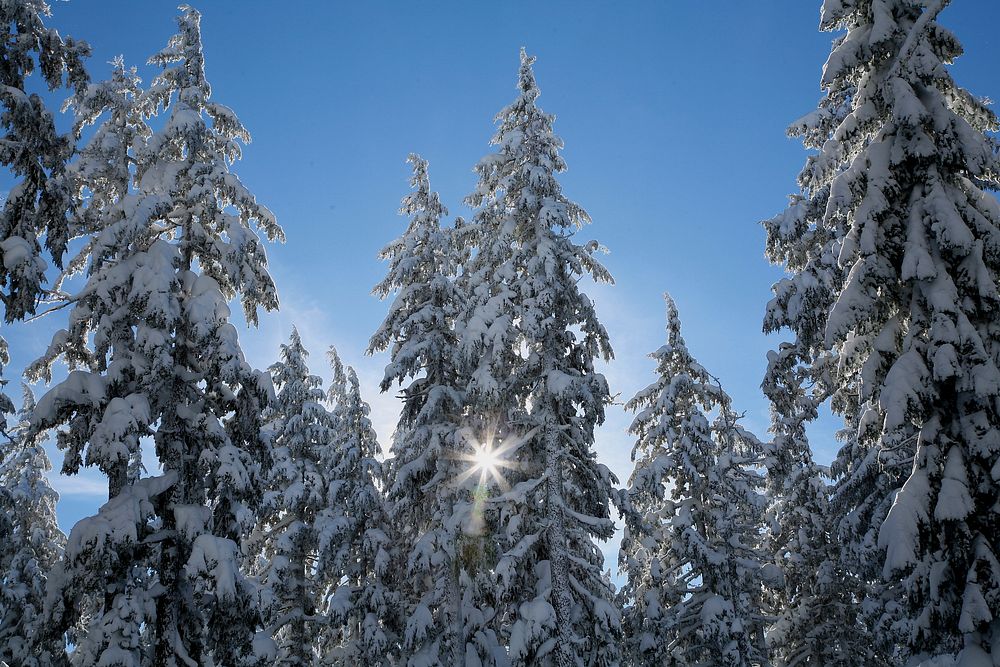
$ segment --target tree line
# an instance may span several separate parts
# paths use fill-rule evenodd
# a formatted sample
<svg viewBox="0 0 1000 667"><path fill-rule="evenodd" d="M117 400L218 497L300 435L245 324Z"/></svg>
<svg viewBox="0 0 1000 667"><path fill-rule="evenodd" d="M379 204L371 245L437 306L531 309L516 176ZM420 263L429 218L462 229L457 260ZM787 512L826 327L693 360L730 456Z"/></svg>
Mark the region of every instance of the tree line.
<svg viewBox="0 0 1000 667"><path fill-rule="evenodd" d="M146 63L158 71L148 84L119 57L105 81L90 80L87 45L52 30L45 0L11 0L0 5L0 160L15 181L0 211L0 292L7 327L45 315L66 321L24 376L48 386L37 401L26 385L20 409L4 394L0 481L0 663L10 667L252 665L677 666L1000 665L1000 287L999 122L987 103L957 85L947 69L963 47L936 19L948 0L824 0L819 28L835 33L817 109L789 128L811 150L787 209L765 224L767 258L786 269L764 311L764 330L785 335L768 356L762 387L773 409L767 439L746 430L721 380L695 359L683 338L677 306L666 296L666 342L652 354L654 380L630 400L633 473L619 481L595 455L595 434L613 394L596 365L614 358L610 339L580 281L611 283L599 243L576 241L589 215L561 191L562 143L538 100L532 57L521 51L516 98L498 114L490 152L474 167L479 182L465 201L474 215L452 219L430 184L428 161L411 153L410 192L402 199L403 233L381 251L388 275L373 290L390 305L366 352L389 357L380 389L399 393L402 412L384 458L355 372L330 348L331 382L325 388L295 330L270 368L258 371L244 358L229 307L238 301L249 324L279 305L263 242L284 240L283 228L232 171L250 137L233 110L215 101L206 75L198 11L182 5L176 34ZM52 437L63 454L61 475L96 467L107 479L108 501L64 535L57 523L45 442ZM806 433L825 404L842 420L840 451L829 468L815 462ZM73 128L61 134L38 86L67 92ZM622 524L617 586L599 545L615 537ZM154 448L158 470L143 467L142 446Z"/></svg>

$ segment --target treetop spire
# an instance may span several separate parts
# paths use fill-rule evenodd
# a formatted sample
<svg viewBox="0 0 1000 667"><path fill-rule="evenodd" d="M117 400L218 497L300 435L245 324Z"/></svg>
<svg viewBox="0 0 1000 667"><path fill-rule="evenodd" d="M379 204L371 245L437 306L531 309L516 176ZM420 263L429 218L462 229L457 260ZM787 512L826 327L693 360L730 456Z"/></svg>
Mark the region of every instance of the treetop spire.
<svg viewBox="0 0 1000 667"><path fill-rule="evenodd" d="M520 66L518 80L518 88L525 94L534 93L531 96L532 101L537 97L540 92L537 85L532 66L536 62L537 57L532 55L528 55L524 46L520 47Z"/></svg>

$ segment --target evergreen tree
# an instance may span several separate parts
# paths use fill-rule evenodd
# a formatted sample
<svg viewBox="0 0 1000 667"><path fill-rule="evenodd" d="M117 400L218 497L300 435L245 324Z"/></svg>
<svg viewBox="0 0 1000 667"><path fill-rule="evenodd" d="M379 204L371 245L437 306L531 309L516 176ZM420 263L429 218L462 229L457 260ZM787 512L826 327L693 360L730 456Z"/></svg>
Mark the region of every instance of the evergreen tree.
<svg viewBox="0 0 1000 667"><path fill-rule="evenodd" d="M403 656L407 665L453 665L487 663L500 650L495 634L485 625L493 610L473 606L475 563L463 563L461 549L471 528L475 477L470 474L470 448L462 430L463 398L455 321L465 304L456 281L459 257L453 238L455 229L441 227L441 217L448 213L430 187L426 160L411 154L413 192L403 198L400 213L411 217L405 233L382 251L382 258L390 262L387 277L373 290L381 299L396 294L385 320L371 339L369 353L390 350L390 357L381 386L382 392L410 381L403 391L403 406L386 469L387 502L399 531L398 570L407 574L401 581L401 601L404 606Z"/></svg>
<svg viewBox="0 0 1000 667"><path fill-rule="evenodd" d="M626 626L629 630L628 652L634 664L746 666L768 664L760 602L766 574L758 552L765 500L760 492L764 481L754 468L760 464L764 445L739 425L730 400L717 381L690 354L681 335L679 318L673 301L667 296L667 343L650 356L656 360L658 379L628 402L627 409L638 412L629 430L638 438L632 454L635 465L627 494L640 520L626 514L627 528L619 563L628 575Z"/></svg>
<svg viewBox="0 0 1000 667"><path fill-rule="evenodd" d="M838 238L837 265L845 279L831 297L828 319L816 333L837 364L832 383L835 406L852 432L835 465L844 522L858 561L881 562L887 583L878 596L884 623L892 623L903 644L901 660L962 652L962 664L1000 664L997 612L1000 608L1000 571L994 506L998 416L995 407L1000 385L996 356L997 234L1000 206L986 190L998 187L997 148L990 134L999 127L992 111L954 83L946 66L963 51L955 36L935 22L946 1L929 3L901 0L873 3L825 2L820 27L847 30L827 61L822 84L829 89L850 90L849 111L832 131L817 162L846 166L825 175L820 169L805 175L804 188L828 188L828 201L818 223Z"/></svg>
<svg viewBox="0 0 1000 667"><path fill-rule="evenodd" d="M71 231L66 218L72 204L64 179L65 164L73 152L73 137L57 133L52 114L37 92L31 92L30 77L38 70L45 87L52 91L64 85L78 92L89 82L83 63L90 51L88 44L69 38L62 38L56 30L45 26L45 19L52 15L46 0L13 0L0 6L0 125L3 140L0 144L0 161L16 184L8 191L0 213L0 295L4 308L4 322L11 323L35 312L38 301L44 295L46 262L41 255L41 237L54 262L60 267ZM9 352L6 340L0 336L0 375L9 361ZM0 418L14 411L14 406L7 396L0 392Z"/></svg>
<svg viewBox="0 0 1000 667"><path fill-rule="evenodd" d="M56 30L45 26L44 21L51 13L46 0L13 0L0 6L0 48L2 52L0 71L0 103L4 110L0 122L4 140L0 148L0 161L16 180L0 212L0 280L6 323L18 320L35 311L37 300L43 295L46 263L41 256L40 237L56 264L60 266L71 232L67 223L67 213L71 207L71 199L62 177L66 163L73 153L73 137L57 133L53 117L37 93L30 92L29 78L37 69L49 91L65 85L79 92L89 82L82 60L90 53L87 43L61 37Z"/></svg>
<svg viewBox="0 0 1000 667"><path fill-rule="evenodd" d="M273 444L273 466L270 471L260 519L263 544L262 554L265 565L261 578L270 597L266 622L277 643L277 665L319 665L319 648L325 628L322 593L337 583L334 573L315 567L321 534L338 530L330 521L329 473L324 464L337 437L332 416L323 404L322 379L310 374L307 364L308 354L297 331L293 330L288 343L281 346L281 359L270 368L276 391L276 400L267 413L268 426Z"/></svg>
<svg viewBox="0 0 1000 667"><path fill-rule="evenodd" d="M589 298L580 291L578 281L585 275L601 282L612 282L609 274L593 255L601 248L595 241L583 246L574 243L572 233L590 220L585 211L563 195L556 175L567 168L559 152L563 142L552 132L553 117L539 109L531 58L522 51L516 100L498 114L499 128L492 141L498 150L478 163L479 184L467 202L478 209L472 223L462 229L462 236L474 250L462 275L470 300L461 324L463 357L467 363L467 413L483 422L475 431L483 446L479 465L498 478L483 488L483 496L496 487L500 493L481 501L484 514L482 553L495 551L496 625L514 665L609 665L617 663L620 619L597 539L610 539L615 529L609 514L615 479L608 469L595 460L594 429L603 420L610 393L604 376L594 370L594 359L612 357L608 337Z"/></svg>
<svg viewBox="0 0 1000 667"><path fill-rule="evenodd" d="M768 455L769 551L785 571L784 591L772 600L777 621L770 638L776 661L849 659L862 655L867 663L880 664L889 659L894 644L883 606L876 601L889 595L879 576L876 517L884 517L894 489L898 487L898 473L879 465L868 439L860 438L856 426L861 407L857 390L838 384L843 377L840 350L826 345L825 334L829 311L847 276L838 259L847 231L846 217L830 204L832 183L868 141L843 121L850 115L857 84L851 76L824 82L825 93L816 110L795 122L787 131L817 153L810 155L799 177L800 190L783 213L763 223L767 231L767 256L773 263L782 264L790 274L773 285L774 297L768 304L763 329L769 333L787 328L794 333L794 339L770 353L763 388L772 405L774 439ZM827 400L845 420L846 428L838 434L845 443L830 471L836 481L830 498L819 497L816 468L805 433L806 424L817 417L819 408ZM845 37L836 38L832 47L835 53L841 48ZM827 609L823 616L815 616L814 608Z"/></svg>
<svg viewBox="0 0 1000 667"><path fill-rule="evenodd" d="M150 132L141 109L141 90L134 69L126 70L121 58L114 60L111 80L86 86L68 101L75 111L75 131L78 135L87 125L97 125L91 137L65 172L73 204L70 222L76 233L90 237L80 252L72 258L56 286L75 273L85 271L88 284L77 295L69 328L56 336L46 355L26 369L28 377L51 379L51 364L61 356L69 365L87 367L99 374L113 372L116 381L103 389L104 397L92 412L88 401L67 409L65 416L75 424L57 434L57 444L65 451L62 473L75 475L83 464L96 466L108 476L109 500L114 498L138 478L141 463L140 438L144 433L144 422L134 417L144 409L134 392L140 365L133 365L134 342L129 304L135 293L131 273L118 264L131 254L130 243L144 232L149 218L134 214L137 200L133 192L133 172ZM139 630L145 618L141 589L149 583L132 561L143 561L147 553L135 543L154 531L144 523L151 518L151 508L136 511L135 523L116 532L106 525L100 526L115 542L91 551L77 539L100 518L81 522L63 560L56 567L50 589L47 630L57 637L68 631L75 647L70 659L78 665L95 664L105 650L130 664L139 664ZM42 413L52 406L50 392L35 417L39 428L64 422ZM76 370L74 383L81 388L88 374ZM117 507L117 516L135 497L131 492Z"/></svg>
<svg viewBox="0 0 1000 667"><path fill-rule="evenodd" d="M768 646L774 663L782 667L800 665L889 665L889 658L881 653L859 611L867 592L866 583L847 570L837 540L831 530L830 490L823 471L813 460L806 433L806 423L816 418L820 402L815 394L806 389L808 366L803 365L794 345L785 343L770 354L764 389L772 404L772 431L775 439L766 446L766 494L769 501L764 549L781 571L780 579L766 597L766 607L775 619L767 634Z"/></svg>
<svg viewBox="0 0 1000 667"><path fill-rule="evenodd" d="M51 365L58 354L71 366L89 366L103 372L114 366L119 374L135 369L127 363L133 352L128 303L134 294L129 275L115 266L131 252L130 244L146 231L150 213L135 211L139 202L133 190L136 164L151 157L141 149L151 134L144 115L141 86L134 67L127 70L121 57L114 60L111 80L89 85L67 102L74 107L76 133L96 124L90 140L79 150L78 157L67 167L67 179L74 203L70 220L75 232L88 238L84 246L70 261L55 286L83 271L89 282L75 297L75 305L68 329L57 336L47 354L27 369L29 378L51 380ZM75 475L84 463L98 467L108 477L109 499L117 495L127 482L136 478L140 461L139 438L141 429L133 428L125 437L58 439L65 451L62 473ZM117 397L128 400L135 377L121 377ZM89 312L96 316L78 317Z"/></svg>
<svg viewBox="0 0 1000 667"><path fill-rule="evenodd" d="M384 501L376 483L382 476L377 437L369 419L370 408L362 398L356 373L352 368L343 366L334 348L328 351L334 373L327 398L332 405L336 437L321 464L329 479L329 498L323 522L326 528L319 535L318 571L325 573L333 583L326 591L326 609L332 628L325 647L324 664L341 665L391 665L397 643L397 613L398 599L390 569L393 548Z"/></svg>
<svg viewBox="0 0 1000 667"><path fill-rule="evenodd" d="M226 301L239 294L248 321L255 324L257 307L276 308L277 298L253 223L271 239L282 236L274 219L228 169L249 137L231 110L209 100L211 91L204 75L198 12L185 7L178 21L181 31L150 61L165 68L140 100L133 100L128 75L114 84L104 132L109 143L89 154L101 167L80 170L103 188L92 219L99 220L89 251L87 283L74 299L70 329L56 334L45 356L32 367L32 375L49 377L51 363L62 358L73 370L40 400L32 425L39 429L63 426L57 435L71 472L84 463L101 466L118 492L96 515L75 526L47 607L53 630L70 630L74 662L88 663L173 665L195 663L236 664L252 656L259 612L240 566L240 544L251 529L261 489L259 470L264 454L258 417L272 390L267 376L251 369L243 357ZM134 464L140 438L152 436L163 474L139 480ZM146 114L166 110L164 125L145 142L125 143L146 133L128 108L134 101ZM123 185L130 161L135 162L133 185L127 195L112 189ZM81 613L80 597L90 598L90 607Z"/></svg>
<svg viewBox="0 0 1000 667"><path fill-rule="evenodd" d="M45 476L52 468L38 437L31 436L28 426L28 418L34 408L34 397L25 385L23 402L18 423L9 435L11 440L4 446L0 460L0 579L0 663L6 662L10 667L34 667L47 664L52 655L58 656L63 648L61 644L48 642L43 627L43 605L47 576L60 556L65 544L65 537L58 527L55 512L58 497Z"/></svg>

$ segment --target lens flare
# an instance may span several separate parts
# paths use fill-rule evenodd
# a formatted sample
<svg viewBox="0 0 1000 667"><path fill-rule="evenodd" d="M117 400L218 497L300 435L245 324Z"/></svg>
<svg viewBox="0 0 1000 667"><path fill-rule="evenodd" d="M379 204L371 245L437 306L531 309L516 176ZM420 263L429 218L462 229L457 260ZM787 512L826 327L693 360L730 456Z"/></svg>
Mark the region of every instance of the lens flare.
<svg viewBox="0 0 1000 667"><path fill-rule="evenodd" d="M505 474L509 471L520 469L523 465L515 460L515 455L522 445L530 440L538 429L533 429L523 434L505 434L501 436L497 425L494 421L481 430L468 427L461 428L458 433L461 449L453 454L454 459L464 462L466 465L464 470L454 478L453 483L459 486L464 486L475 480L472 496L472 502L468 524L464 528L465 534L476 535L481 530L485 509L489 503L493 487L497 488L502 495L512 488Z"/></svg>
<svg viewBox="0 0 1000 667"><path fill-rule="evenodd" d="M491 425L478 435L468 428L460 430L460 437L466 444L467 450L456 457L468 463L468 468L455 481L461 484L478 473L478 485L484 487L494 483L503 491L507 491L510 486L504 474L505 471L520 468L519 464L513 460L513 455L535 433L534 429L523 435L510 435L499 437L496 425Z"/></svg>
<svg viewBox="0 0 1000 667"><path fill-rule="evenodd" d="M474 453L470 456L473 469L479 472L484 478L488 473L492 478L496 476L500 468L504 466L507 462L503 460L496 449L484 443L476 446Z"/></svg>

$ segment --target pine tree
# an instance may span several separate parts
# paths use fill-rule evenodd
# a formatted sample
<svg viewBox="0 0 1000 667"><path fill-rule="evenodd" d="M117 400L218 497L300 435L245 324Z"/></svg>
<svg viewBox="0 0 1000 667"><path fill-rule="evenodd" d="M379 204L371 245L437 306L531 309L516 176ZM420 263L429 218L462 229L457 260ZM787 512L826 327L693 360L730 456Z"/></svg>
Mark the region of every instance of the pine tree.
<svg viewBox="0 0 1000 667"><path fill-rule="evenodd" d="M47 664L50 657L62 653L62 644L48 641L42 625L44 621L43 608L47 576L60 556L65 544L65 537L58 527L55 511L58 496L49 484L46 476L52 467L39 439L29 434L28 419L34 407L34 397L25 385L24 397L18 423L10 434L10 441L4 446L0 463L0 596L0 663L6 662L10 667L34 667Z"/></svg>
<svg viewBox="0 0 1000 667"><path fill-rule="evenodd" d="M47 354L27 370L30 378L51 380L51 365L58 354L71 366L90 366L103 373L116 366L119 372L132 370L126 364L132 353L130 321L127 307L133 294L130 275L114 267L131 251L130 244L145 232L150 218L134 214L137 200L132 191L136 163L144 158L141 148L151 134L145 118L140 83L134 68L127 70L121 57L114 60L111 80L89 85L67 102L74 107L76 133L91 125L96 125L91 137L67 169L67 179L74 203L70 220L75 232L87 237L87 242L68 264L55 286L61 287L63 281L83 271L89 283L77 296L69 328L58 336ZM75 475L84 463L98 467L108 478L110 499L118 494L127 482L138 474L140 428L131 428L125 437L58 439L66 451L61 472ZM121 377L117 385L128 390L115 395L127 401L136 378ZM89 311L97 316L78 317ZM95 333L93 345L88 337Z"/></svg>
<svg viewBox="0 0 1000 667"><path fill-rule="evenodd" d="M748 666L768 664L760 602L766 573L758 552L765 500L761 493L763 480L754 468L760 464L764 445L752 434L740 426L730 400L717 381L690 354L681 335L679 318L673 301L667 296L667 343L650 356L656 360L658 379L628 402L626 408L637 413L629 431L637 437L632 456L635 464L627 494L641 521L626 514L627 530L619 563L628 575L626 626L631 631L627 649L634 664Z"/></svg>
<svg viewBox="0 0 1000 667"><path fill-rule="evenodd" d="M800 190L783 213L763 223L767 231L767 257L791 273L773 285L774 297L768 304L763 329L769 333L788 328L795 338L771 353L763 387L772 405L774 439L768 456L770 551L785 571L784 592L772 600L778 624L771 631L776 661L819 659L834 661L862 655L867 663L883 664L894 646L883 607L877 600L888 595L881 581L876 550L878 524L872 517L884 517L899 479L877 464L869 441L860 438L856 426L861 407L855 390L837 385L842 377L839 350L826 345L825 333L829 312L848 275L838 260L847 231L846 218L830 205L832 183L866 142L845 119L850 115L857 84L851 76L824 82L825 94L815 111L793 123L788 132L814 151L799 176ZM820 406L828 400L845 421L845 429L838 434L845 443L830 471L837 482L828 500L818 496L817 471L805 433L806 424L816 418ZM835 53L842 47L845 37L836 38L832 47ZM820 618L814 614L813 607L827 609Z"/></svg>
<svg viewBox="0 0 1000 667"><path fill-rule="evenodd" d="M830 491L823 471L813 460L806 433L806 422L816 419L820 400L807 388L809 370L794 345L783 342L778 351L771 352L763 387L772 404L772 442L767 444L765 461L768 505L764 550L781 572L780 579L766 597L766 607L775 619L767 634L772 660L780 667L800 665L891 665L859 614L859 608L867 593L866 583L847 570L839 545L831 528Z"/></svg>
<svg viewBox="0 0 1000 667"><path fill-rule="evenodd" d="M323 664L342 665L391 665L397 641L397 612L398 600L390 569L393 546L384 500L376 484L382 475L377 437L369 419L370 407L361 397L358 379L354 370L343 365L334 348L329 351L333 374L327 400L332 404L336 437L321 464L329 479L329 499L323 522L327 528L320 533L317 567L335 583L326 590L326 609L332 628L326 645Z"/></svg>
<svg viewBox="0 0 1000 667"><path fill-rule="evenodd" d="M609 283L612 278L593 255L601 248L595 241L581 247L573 242L572 233L590 220L584 209L564 197L556 175L567 168L559 152L563 142L552 132L553 117L537 108L538 89L532 69L534 59L522 52L516 100L498 114L499 128L492 142L498 150L478 163L479 184L467 202L478 209L473 221L461 233L474 250L463 273L470 301L461 322L463 357L468 362L467 409L483 447L479 464L498 478L484 486L483 496L498 486L499 494L481 500L484 517L482 552L488 558L495 549L496 624L514 665L581 665L617 664L620 617L596 539L609 539L615 530L609 514L615 479L608 469L595 460L593 428L603 420L610 393L605 378L594 370L594 359L612 357L607 334L597 318L592 302L577 287L582 276Z"/></svg>
<svg viewBox="0 0 1000 667"><path fill-rule="evenodd" d="M177 243L171 247L178 298L173 340L175 370L165 382L161 396L166 399L156 437L156 453L165 471L177 473L164 523L165 529L178 531L175 539L166 543L160 553L159 582L168 592L157 597L155 662L164 665L183 655L211 654L218 663L233 664L251 651L256 614L247 585L239 572L238 545L253 525L252 508L260 488L253 454L261 447L255 440L235 440L221 422L230 411L244 418L241 402L250 401L254 408L271 382L244 361L225 301L239 294L247 322L257 324L257 308L276 309L277 299L262 247L251 221L272 240L283 236L271 213L259 204L227 167L240 156L238 141L249 142L249 135L231 109L210 101L211 89L205 78L199 12L185 6L178 20L180 31L150 62L164 67L149 91L151 102L169 112L163 129L153 135L149 148L158 159L140 176L141 189L167 197L171 205L164 222L175 229Z"/></svg>
<svg viewBox="0 0 1000 667"><path fill-rule="evenodd" d="M258 418L272 390L268 376L253 370L243 358L226 301L239 295L248 321L255 324L257 307L276 308L277 298L254 225L273 240L282 234L274 219L228 169L249 137L231 110L211 101L204 74L198 12L185 7L179 19L180 32L150 61L165 68L139 101L131 98L129 74L117 82L104 131L113 149L105 156L87 154L100 166L80 171L104 187L92 219L100 220L89 248L87 283L74 300L70 329L56 334L45 356L30 369L33 375L49 378L51 364L61 357L74 370L40 400L32 425L39 429L64 426L57 436L71 470L92 463L125 484L110 482L117 494L95 516L75 526L48 606L54 630L70 630L70 641L89 652L73 650L73 661L99 660L164 666L187 661L235 664L252 655L259 613L240 565L240 545L253 524L264 454ZM132 461L137 455L139 438L152 436L163 474L141 480ZM126 139L145 136L140 122L124 111L134 101L145 113L168 112L162 127L128 154ZM111 188L133 172L131 191L124 195ZM90 608L81 615L80 596L90 597Z"/></svg>
<svg viewBox="0 0 1000 667"><path fill-rule="evenodd" d="M74 151L73 137L56 132L53 116L37 92L31 92L30 77L38 70L45 87L52 91L64 85L79 93L89 80L83 62L90 52L87 43L61 37L56 30L45 27L45 19L52 14L46 0L13 0L0 6L0 98L3 141L0 145L0 161L14 181L0 210L0 294L4 307L4 321L10 324L35 312L39 300L45 293L45 271L48 266L42 257L40 237L57 266L61 265L71 231L66 218L73 204L65 185L65 164ZM6 340L0 336L0 375L9 361L9 350ZM14 412L14 405L7 396L0 392L0 417Z"/></svg>
<svg viewBox="0 0 1000 667"><path fill-rule="evenodd" d="M441 218L448 213L430 187L426 160L411 154L413 192L403 198L400 213L411 217L405 233L382 251L382 258L390 262L387 277L373 290L381 299L396 294L385 320L372 338L368 353L390 350L390 357L381 386L382 392L410 381L403 391L403 406L386 469L387 502L400 533L399 570L407 575L400 580L404 614L403 657L407 665L456 665L490 661L500 648L496 637L485 625L493 610L473 606L474 564L462 562L461 546L471 525L475 477L469 463L470 449L462 430L463 397L460 385L460 360L456 352L458 337L454 322L465 304L456 280L459 258L453 237L456 229L441 227Z"/></svg>
<svg viewBox="0 0 1000 667"><path fill-rule="evenodd" d="M138 478L141 461L139 443L148 419L135 391L141 364L133 365L134 344L128 303L135 294L131 272L118 264L122 259L128 262L133 240L145 233L150 219L134 213L133 174L141 147L150 134L141 109L141 90L134 69L127 71L121 59L115 59L111 80L86 86L68 101L75 111L75 131L78 135L87 125L98 125L65 174L73 204L70 222L76 233L90 237L80 252L71 259L56 285L81 270L87 274L87 285L77 296L69 328L56 336L46 355L27 369L29 378L51 380L51 364L60 357L72 366L86 366L91 372L73 371L73 381L61 386L66 390L78 389L76 396L64 396L66 410L61 417L46 413L58 393L48 392L35 416L38 431L67 419L71 428L57 433L57 444L65 451L62 473L75 475L83 464L95 466L108 476L109 500L114 498ZM102 516L83 521L72 534L65 558L55 567L47 610L47 630L56 637L68 631L74 648L71 658L76 665L94 664L104 652L139 665L139 633L145 617L142 589L150 583L133 563L148 556L139 544L144 534L150 534L151 508L134 511L132 527L101 525ZM93 527L113 539L108 545L84 545L79 538ZM115 381L105 386L86 384L101 374L114 375ZM136 497L132 492L115 507L117 517ZM96 407L88 401L91 388L103 395Z"/></svg>
<svg viewBox="0 0 1000 667"><path fill-rule="evenodd" d="M954 83L946 68L963 50L955 37L934 20L947 2L896 0L878 3L828 2L823 7L821 28L848 30L835 44L822 79L827 89L853 90L846 113L822 149L829 163L846 166L832 173L807 175L806 186L828 188L829 202L818 220L838 238L837 264L845 279L834 293L820 343L835 359L834 404L852 431L835 467L842 510L858 559L883 563L886 583L879 595L884 623L892 623L903 644L901 659L962 652L964 664L999 664L997 614L1000 609L1000 571L994 506L998 416L994 404L1000 385L996 356L997 234L1000 206L985 190L998 188L997 147L989 133L999 128L993 112Z"/></svg>
<svg viewBox="0 0 1000 667"><path fill-rule="evenodd" d="M0 214L0 280L6 323L18 320L35 311L37 300L43 295L46 263L41 256L40 236L56 264L60 266L71 232L67 223L67 213L72 205L62 177L66 163L73 153L73 138L56 132L53 116L37 93L30 92L29 78L37 69L49 91L66 85L78 92L89 82L82 60L90 54L87 43L60 37L57 31L45 26L44 21L51 13L46 0L13 0L0 7L0 44L3 65L0 69L0 103L3 107L2 125L4 142L0 148L0 161L18 182L9 192Z"/></svg>
<svg viewBox="0 0 1000 667"><path fill-rule="evenodd" d="M337 583L334 572L315 567L321 534L338 530L329 520L330 475L323 463L331 458L327 450L337 441L333 417L323 404L322 380L308 371L306 350L297 331L293 329L289 342L281 346L281 359L270 367L276 390L276 400L266 414L273 445L273 465L270 471L260 519L263 544L262 559L265 564L261 577L270 598L266 623L277 644L277 665L317 665L326 624L323 614L323 593Z"/></svg>

